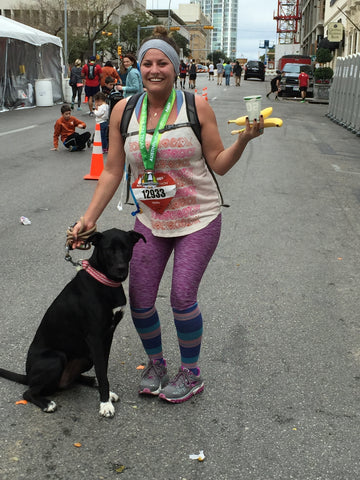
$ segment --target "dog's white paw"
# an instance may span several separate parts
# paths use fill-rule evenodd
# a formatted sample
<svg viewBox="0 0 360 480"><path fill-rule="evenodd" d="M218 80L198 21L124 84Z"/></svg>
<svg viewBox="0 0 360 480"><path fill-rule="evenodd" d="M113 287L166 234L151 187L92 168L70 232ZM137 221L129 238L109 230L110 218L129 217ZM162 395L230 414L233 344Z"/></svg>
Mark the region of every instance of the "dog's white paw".
<svg viewBox="0 0 360 480"><path fill-rule="evenodd" d="M113 402L118 402L119 400L119 398L117 394L113 392L110 391L109 394L110 392L110 401Z"/></svg>
<svg viewBox="0 0 360 480"><path fill-rule="evenodd" d="M102 416L109 418L113 417L115 413L115 409L110 398L108 402L102 402L100 403L100 407L99 414Z"/></svg>
<svg viewBox="0 0 360 480"><path fill-rule="evenodd" d="M47 407L43 409L44 412L49 413L54 413L52 412L56 411L57 407L56 403L54 401L50 401Z"/></svg>

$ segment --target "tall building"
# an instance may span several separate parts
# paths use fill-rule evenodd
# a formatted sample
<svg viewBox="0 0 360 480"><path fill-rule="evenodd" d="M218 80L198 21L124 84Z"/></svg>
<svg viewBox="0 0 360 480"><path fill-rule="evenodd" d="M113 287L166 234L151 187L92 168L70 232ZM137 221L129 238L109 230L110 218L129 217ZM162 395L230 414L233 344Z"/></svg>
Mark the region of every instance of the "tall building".
<svg viewBox="0 0 360 480"><path fill-rule="evenodd" d="M224 51L227 56L231 58L236 58L237 40L237 31L238 9L238 0L198 0L201 6L203 12L211 21L214 28L211 35L211 49Z"/></svg>

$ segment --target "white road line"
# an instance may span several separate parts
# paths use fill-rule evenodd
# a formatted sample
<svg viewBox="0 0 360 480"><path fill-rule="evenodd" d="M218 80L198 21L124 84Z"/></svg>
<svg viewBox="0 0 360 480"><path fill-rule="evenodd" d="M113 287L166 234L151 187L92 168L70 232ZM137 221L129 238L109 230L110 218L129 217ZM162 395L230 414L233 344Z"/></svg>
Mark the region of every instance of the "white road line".
<svg viewBox="0 0 360 480"><path fill-rule="evenodd" d="M37 125L33 125L25 127L18 129L12 130L5 132L0 133L0 136L2 136L15 133L21 132L25 130L31 129L37 127Z"/></svg>
<svg viewBox="0 0 360 480"><path fill-rule="evenodd" d="M360 172L356 172L346 171L342 170L338 165L334 164L332 164L332 166L336 172L347 174L360 175Z"/></svg>

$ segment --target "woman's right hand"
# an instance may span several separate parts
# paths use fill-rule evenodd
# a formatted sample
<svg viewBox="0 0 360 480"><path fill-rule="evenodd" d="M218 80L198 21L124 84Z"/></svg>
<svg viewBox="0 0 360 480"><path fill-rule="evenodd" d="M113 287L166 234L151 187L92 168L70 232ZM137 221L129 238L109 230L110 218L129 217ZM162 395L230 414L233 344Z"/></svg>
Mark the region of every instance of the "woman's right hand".
<svg viewBox="0 0 360 480"><path fill-rule="evenodd" d="M78 239L79 232L80 233L86 232L92 229L96 224L92 222L88 221L85 220L84 217L80 217L82 218L72 227L71 233L73 238L71 244L72 249L75 249L79 247L84 244L84 240Z"/></svg>

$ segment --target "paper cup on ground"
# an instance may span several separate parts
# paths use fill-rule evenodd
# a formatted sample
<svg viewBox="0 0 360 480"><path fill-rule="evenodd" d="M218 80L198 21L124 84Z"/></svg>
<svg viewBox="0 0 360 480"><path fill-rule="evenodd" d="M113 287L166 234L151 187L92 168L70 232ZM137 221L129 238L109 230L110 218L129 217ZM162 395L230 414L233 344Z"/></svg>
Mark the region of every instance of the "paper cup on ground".
<svg viewBox="0 0 360 480"><path fill-rule="evenodd" d="M253 95L255 96L250 96L244 97L244 99L250 123L251 122L253 122L255 118L258 122L259 121L261 113L261 98L263 98L259 95Z"/></svg>

